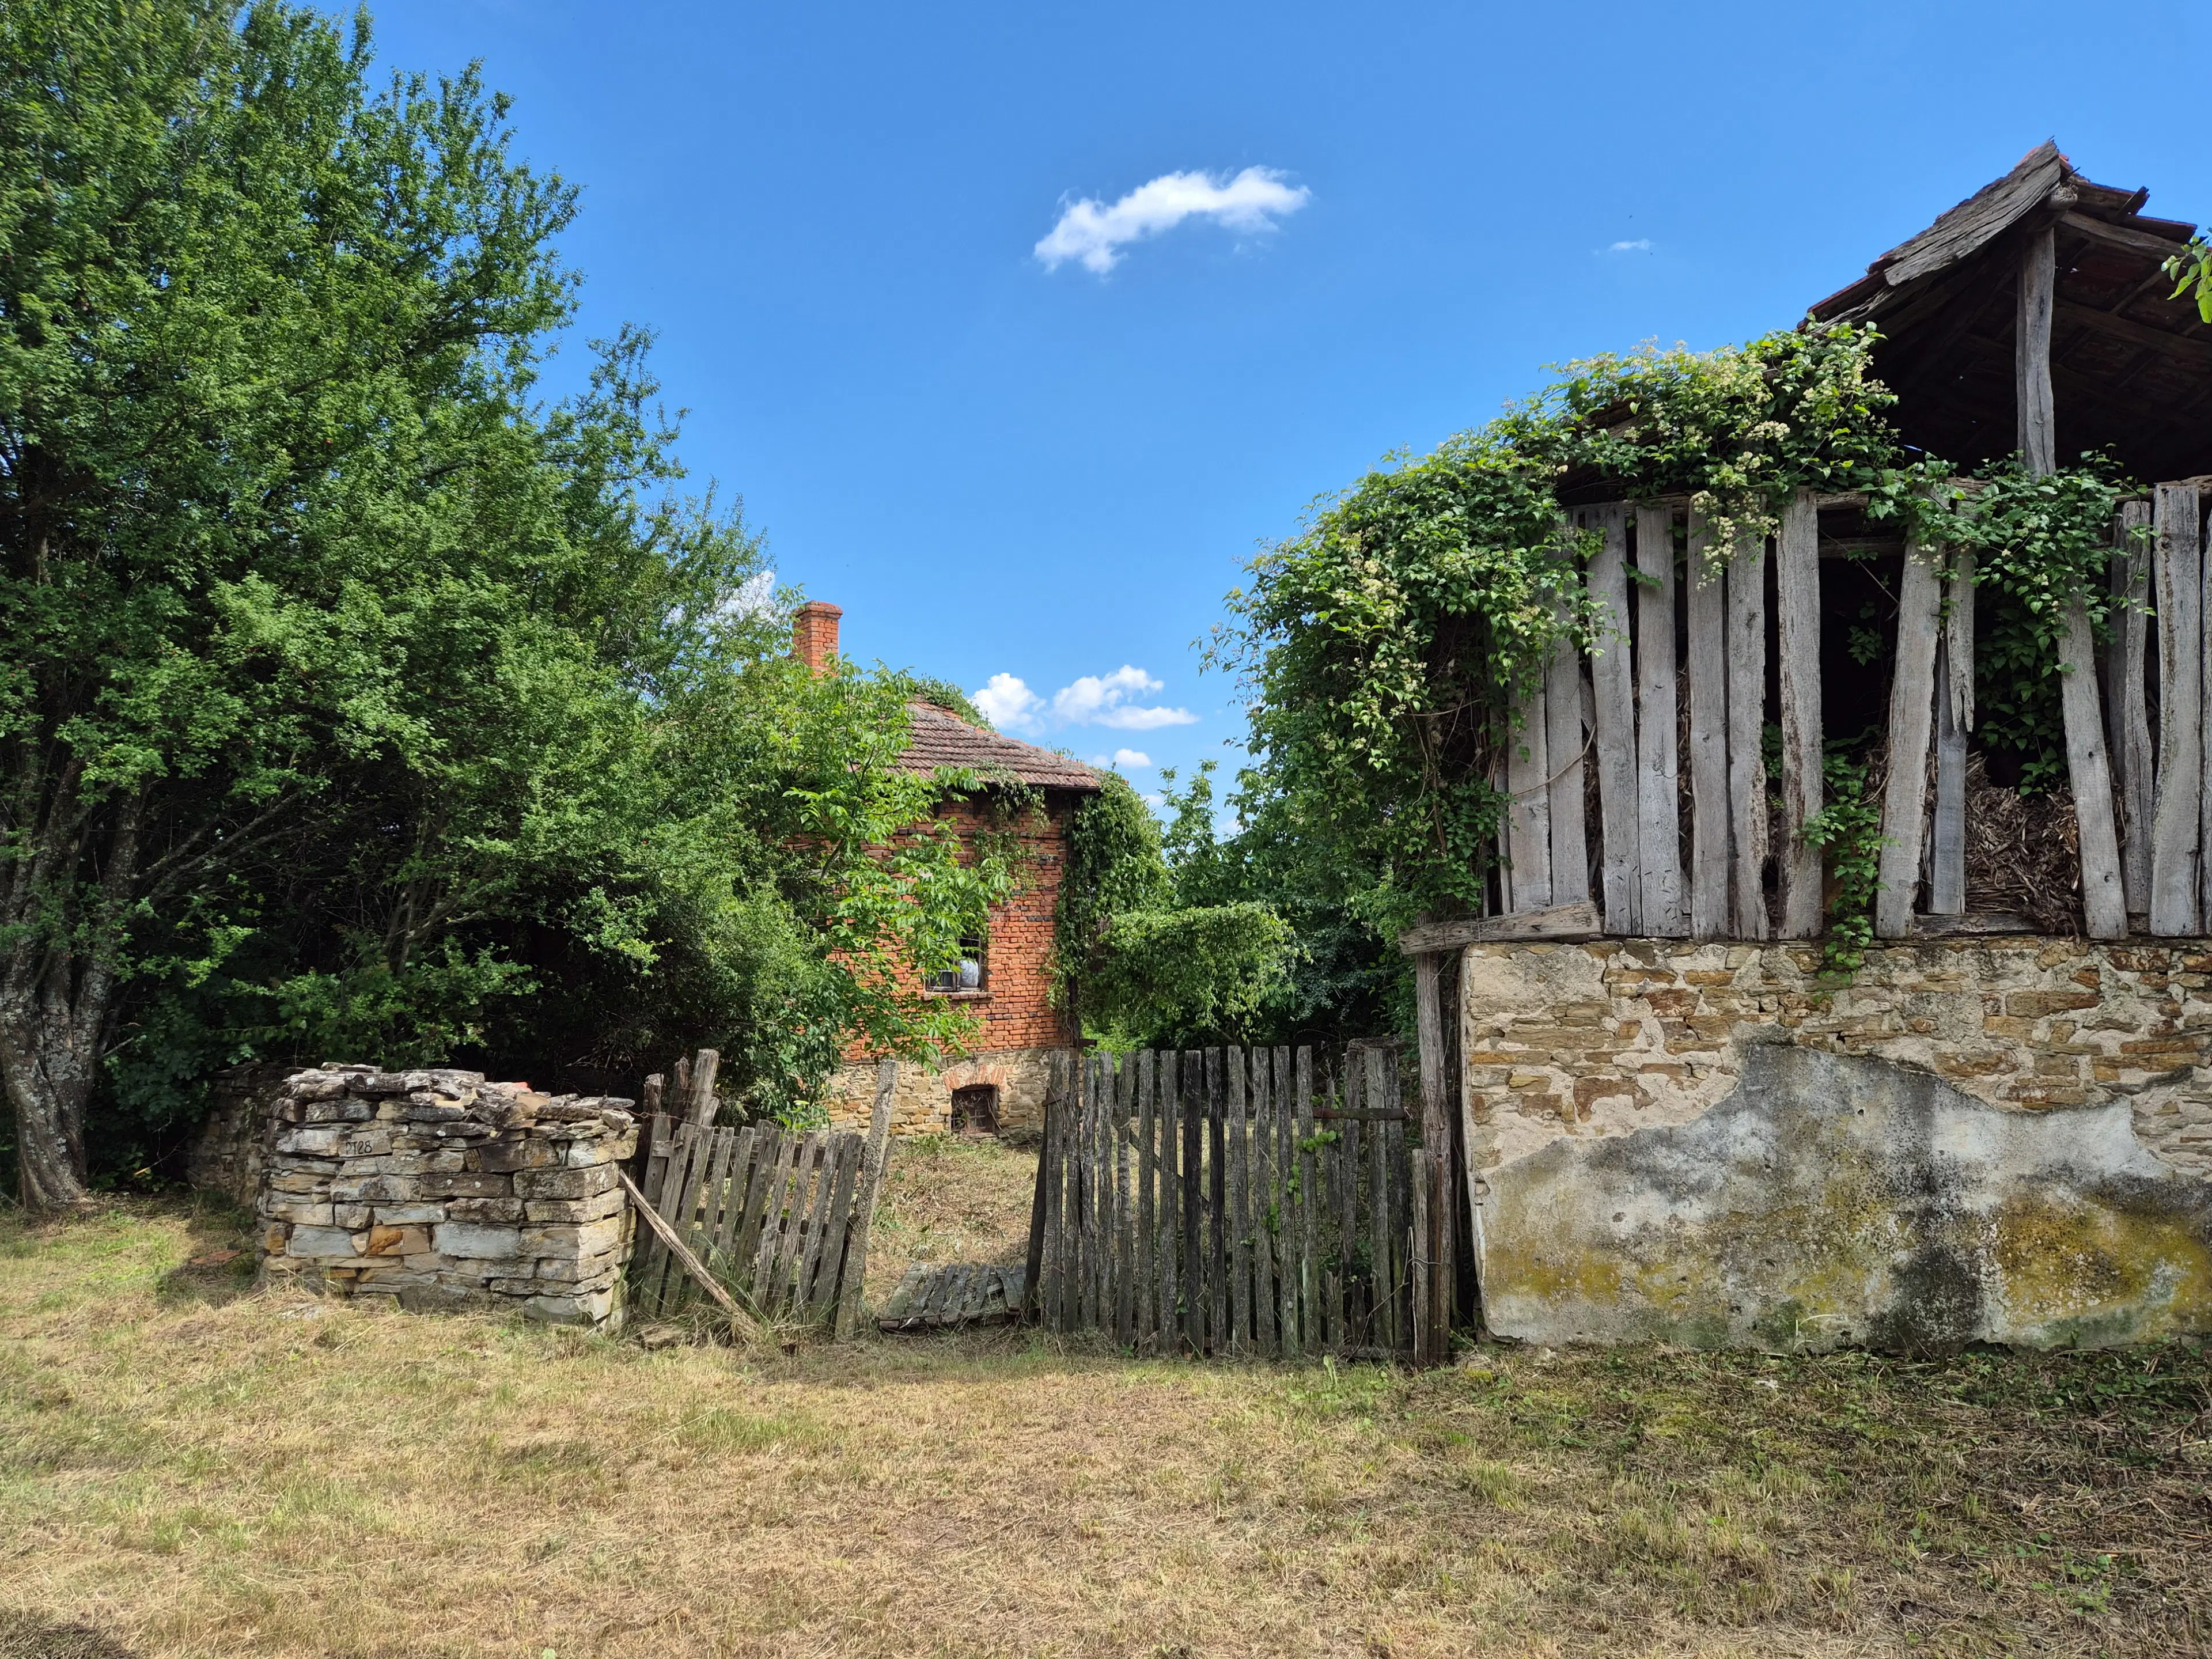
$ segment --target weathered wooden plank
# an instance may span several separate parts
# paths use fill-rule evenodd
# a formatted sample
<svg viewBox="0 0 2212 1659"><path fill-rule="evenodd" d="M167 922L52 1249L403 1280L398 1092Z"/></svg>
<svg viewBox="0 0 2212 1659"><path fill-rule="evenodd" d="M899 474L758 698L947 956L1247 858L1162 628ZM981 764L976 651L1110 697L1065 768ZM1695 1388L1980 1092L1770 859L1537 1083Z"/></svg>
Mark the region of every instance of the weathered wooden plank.
<svg viewBox="0 0 2212 1659"><path fill-rule="evenodd" d="M1283 1357L1294 1359L1302 1352L1300 1279L1304 1255L1300 1233L1299 1210L1300 1187L1297 1162L1298 1130L1291 1049L1279 1046L1272 1052L1272 1094L1275 1105L1276 1165L1280 1207L1277 1241L1278 1268L1278 1333Z"/></svg>
<svg viewBox="0 0 2212 1659"><path fill-rule="evenodd" d="M1416 925L1400 934L1399 947L1403 954L1416 956L1433 951L1455 950L1470 944L1528 940L1571 940L1599 938L1604 931L1597 908L1587 900L1520 915Z"/></svg>
<svg viewBox="0 0 2212 1659"><path fill-rule="evenodd" d="M840 1281L841 1289L836 1328L836 1340L849 1340L854 1330L861 1302L870 1235L887 1158L897 1066L892 1060L879 1062L877 1091L856 1189Z"/></svg>
<svg viewBox="0 0 2212 1659"><path fill-rule="evenodd" d="M1101 1198L1098 1169L1099 1137L1097 1121L1101 1091L1099 1072L1103 1056L1094 1051L1084 1058L1077 1177L1079 1197L1079 1291L1078 1319L1082 1329L1099 1328L1099 1211Z"/></svg>
<svg viewBox="0 0 2212 1659"><path fill-rule="evenodd" d="M1936 650L1940 619L1940 591L1934 555L1909 546L1900 582L1897 641L1889 711L1890 759L1885 789L1878 875L1881 889L1876 898L1876 932L1883 938L1904 937L1910 931L1918 881L1926 816L1927 763L1934 714Z"/></svg>
<svg viewBox="0 0 2212 1659"><path fill-rule="evenodd" d="M1688 760L1692 801L1692 832L1689 879L1689 921L1691 938L1717 939L1728 930L1729 917L1729 814L1727 755L1727 641L1725 572L1712 547L1710 526L1694 508L1690 518L1685 599L1688 629L1686 665L1689 708Z"/></svg>
<svg viewBox="0 0 2212 1659"><path fill-rule="evenodd" d="M853 1203L865 1155L865 1141L860 1135L838 1137L838 1164L827 1223L823 1231L821 1251L803 1288L802 1312L812 1318L825 1318L835 1313L840 1290L839 1279L845 1242L849 1231Z"/></svg>
<svg viewBox="0 0 2212 1659"><path fill-rule="evenodd" d="M663 1206L660 1213L684 1240L688 1249L694 1233L693 1218L712 1151L711 1132L686 1122L683 1131L689 1142L688 1161L675 1206ZM680 1291L681 1278L661 1286L663 1306L673 1305L674 1296Z"/></svg>
<svg viewBox="0 0 2212 1659"><path fill-rule="evenodd" d="M647 1121L647 1155L641 1189L647 1203L659 1209L677 1145L674 1122L664 1114L654 1113ZM659 1265L666 1255L657 1233L648 1231L636 1245L631 1268L632 1293L637 1315L648 1314L656 1307Z"/></svg>
<svg viewBox="0 0 2212 1659"><path fill-rule="evenodd" d="M820 1183L823 1133L817 1130L806 1133L794 1163L787 1213L770 1271L766 1301L761 1304L767 1312L786 1311L793 1285L809 1218Z"/></svg>
<svg viewBox="0 0 2212 1659"><path fill-rule="evenodd" d="M1421 1350L1431 1355L1448 1355L1452 1295L1450 1252L1438 1248L1439 1239L1447 1244L1452 1236L1448 1207L1436 1202L1437 1180L1450 1155L1449 1097L1444 1061L1444 1032L1440 979L1442 961L1433 954L1416 958L1416 1018L1425 1166L1429 1189L1423 1211L1427 1231L1417 1238L1415 1249L1428 1258L1427 1300L1417 1305L1415 1318L1427 1327Z"/></svg>
<svg viewBox="0 0 2212 1659"><path fill-rule="evenodd" d="M2085 596L2076 593L2068 604L2060 647L2063 718L2079 837L2085 927L2092 939L2120 939L2127 933L2126 911L2112 809L2112 793L2095 668L2095 650Z"/></svg>
<svg viewBox="0 0 2212 1659"><path fill-rule="evenodd" d="M1395 1346L1393 1315L1394 1287L1389 1243L1388 1167L1389 1129L1392 1126L1377 1122L1369 1138L1368 1223L1366 1231L1373 1290L1368 1336L1370 1343L1386 1347ZM1371 1110L1394 1104L1388 1089L1384 1052L1371 1048L1364 1053L1364 1099Z"/></svg>
<svg viewBox="0 0 2212 1659"><path fill-rule="evenodd" d="M738 1231L733 1237L731 1258L735 1273L749 1272L757 1256L776 1165L789 1139L775 1124L763 1125L755 1146L753 1165L749 1176L745 1201Z"/></svg>
<svg viewBox="0 0 2212 1659"><path fill-rule="evenodd" d="M1115 1199L1115 1258L1116 1340L1124 1346L1134 1348L1139 1281L1137 1271L1136 1217L1132 1188L1138 1071L1134 1052L1122 1056L1116 1079L1114 1139Z"/></svg>
<svg viewBox="0 0 2212 1659"><path fill-rule="evenodd" d="M2029 232L2022 247L2016 289L2014 354L2017 447L2030 474L2041 477L2055 471L2057 465L2056 416L2051 380L2051 330L2056 279L2054 228L2047 223Z"/></svg>
<svg viewBox="0 0 2212 1659"><path fill-rule="evenodd" d="M719 1052L709 1048L698 1050L692 1065L688 1114L690 1121L696 1127L705 1128L713 1127L718 1108L715 1084L719 1067Z"/></svg>
<svg viewBox="0 0 2212 1659"><path fill-rule="evenodd" d="M1433 1275L1429 1248L1432 1231L1429 1200L1431 1185L1426 1147L1414 1146L1408 1152L1412 1170L1410 1247L1412 1285L1412 1348L1414 1365L1423 1368L1433 1363Z"/></svg>
<svg viewBox="0 0 2212 1659"><path fill-rule="evenodd" d="M1636 508L1636 565L1641 577L1637 593L1637 634L1634 665L1638 695L1637 732L1638 923L1644 934L1674 938L1687 932L1680 829L1674 560L1672 507L1662 504Z"/></svg>
<svg viewBox="0 0 2212 1659"><path fill-rule="evenodd" d="M1255 1342L1259 1353L1273 1358L1279 1354L1277 1287L1274 1274L1274 1229L1279 1224L1280 1196L1276 1175L1274 1110L1268 1050L1255 1048L1248 1054L1252 1108L1251 1165Z"/></svg>
<svg viewBox="0 0 2212 1659"><path fill-rule="evenodd" d="M1032 1194L1030 1224L1023 1284L1024 1299L1016 1313L1023 1322L1041 1317L1041 1296L1047 1219L1047 1187L1054 1095L1057 1087L1059 1056L1056 1052L1048 1056L1047 1085L1042 1108L1044 1123Z"/></svg>
<svg viewBox="0 0 2212 1659"><path fill-rule="evenodd" d="M1552 883L1550 847L1548 721L1545 692L1541 682L1525 690L1515 702L1513 717L1519 724L1506 735L1505 788L1510 798L1506 816L1507 860L1504 875L1507 911L1541 908L1551 903Z"/></svg>
<svg viewBox="0 0 2212 1659"><path fill-rule="evenodd" d="M1949 659L1952 646L1948 637L1939 637L1936 656L1934 737L1936 763L1934 798L1929 817L1929 914L1954 915L1965 909L1965 830L1966 734L1958 722L1948 689L1952 678Z"/></svg>
<svg viewBox="0 0 2212 1659"><path fill-rule="evenodd" d="M1232 1346L1229 1325L1231 1303L1229 1281L1225 1080L1220 1048L1206 1049L1208 1173L1207 1187L1208 1228L1209 1340L1212 1352L1227 1352Z"/></svg>
<svg viewBox="0 0 2212 1659"><path fill-rule="evenodd" d="M1252 1291L1252 1176L1245 1051L1231 1046L1224 1051L1226 1091L1225 1123L1228 1152L1231 1300L1231 1326L1235 1352L1250 1354L1257 1346Z"/></svg>
<svg viewBox="0 0 2212 1659"><path fill-rule="evenodd" d="M1158 1134L1158 1348L1162 1353L1172 1353L1179 1348L1182 1321L1180 1261L1182 1186L1180 1170L1181 1124L1177 1054L1170 1051L1156 1054Z"/></svg>
<svg viewBox="0 0 2212 1659"><path fill-rule="evenodd" d="M640 1097L640 1115L641 1119L647 1121L662 1111L665 1091L665 1079L662 1073L650 1073L645 1077Z"/></svg>
<svg viewBox="0 0 2212 1659"><path fill-rule="evenodd" d="M1029 1253L1030 1292L1036 1319L1042 1329L1060 1329L1060 1241L1061 1192L1060 1144L1065 1133L1066 1052L1056 1050L1049 1059L1038 1183L1039 1195L1033 1206L1041 1216Z"/></svg>
<svg viewBox="0 0 2212 1659"><path fill-rule="evenodd" d="M1600 793L1600 894L1607 930L1617 935L1635 936L1641 929L1637 844L1637 791L1634 680L1627 574L1626 508L1617 503L1586 511L1583 522L1602 538L1586 568L1585 581L1597 610L1589 672L1592 691L1592 738Z"/></svg>
<svg viewBox="0 0 2212 1659"><path fill-rule="evenodd" d="M2199 814L2200 837L2197 863L2199 927L2212 927L2212 717L2200 712ZM2197 541L2197 568L2200 583L2197 617L2199 627L2200 652L2198 683L2200 696L2212 697L2212 558L2207 558L2201 535ZM2201 521L2201 495L2191 514L2192 528Z"/></svg>
<svg viewBox="0 0 2212 1659"><path fill-rule="evenodd" d="M1158 1169L1157 1055L1147 1050L1133 1055L1137 1081L1136 1132L1137 1156L1135 1265L1137 1288L1135 1301L1136 1345L1140 1352L1152 1353L1158 1348L1158 1211L1156 1189Z"/></svg>
<svg viewBox="0 0 2212 1659"><path fill-rule="evenodd" d="M626 1171L617 1168L616 1173L625 1192L637 1209L644 1224L659 1240L686 1275L716 1302L728 1317L740 1340L750 1340L757 1328L753 1321L691 1251L677 1230L653 1209Z"/></svg>
<svg viewBox="0 0 2212 1659"><path fill-rule="evenodd" d="M774 1287L775 1263L783 1243L787 1215L805 1138L787 1135L781 1141L761 1217L759 1239L750 1267L749 1290L752 1304L772 1316L771 1294Z"/></svg>
<svg viewBox="0 0 2212 1659"><path fill-rule="evenodd" d="M1548 820L1550 830L1550 904L1584 900L1589 897L1585 787L1584 685L1580 650L1563 639L1555 646L1547 672L1545 701Z"/></svg>
<svg viewBox="0 0 2212 1659"><path fill-rule="evenodd" d="M814 1280L817 1275L836 1199L836 1182L844 1155L845 1136L832 1134L824 1140L818 1178L798 1256L792 1299L793 1316L803 1320L807 1316Z"/></svg>
<svg viewBox="0 0 2212 1659"><path fill-rule="evenodd" d="M2203 729L2202 595L2197 489L2191 485L2160 484L2154 492L2153 590L2155 593L2160 681L2159 744L2154 790L2149 924L2152 933L2173 938L2197 932Z"/></svg>
<svg viewBox="0 0 2212 1659"><path fill-rule="evenodd" d="M1726 583L1726 730L1730 857L1729 909L1735 938L1763 941L1771 936L1771 926L1764 887L1764 867L1768 848L1768 808L1764 738L1766 678L1766 617L1765 554L1760 538L1740 537L1730 558Z"/></svg>
<svg viewBox="0 0 2212 1659"><path fill-rule="evenodd" d="M752 1169L758 1130L750 1124L734 1133L732 1152L726 1190L717 1222L714 1243L714 1254L732 1266L738 1259L732 1250L744 1218L746 1201L750 1193Z"/></svg>
<svg viewBox="0 0 2212 1659"><path fill-rule="evenodd" d="M2148 915L2150 890L2150 850L2154 768L2148 719L2146 683L2149 554L2136 544L2136 532L2149 524L2150 507L2146 501L2122 504L2116 526L2117 550L2111 568L2117 608L2109 659L2107 712L2111 724L2110 750L2117 774L2121 816L2124 890L2130 915Z"/></svg>
<svg viewBox="0 0 2212 1659"><path fill-rule="evenodd" d="M714 1240L727 1189L730 1166L737 1135L735 1129L710 1130L711 1150L707 1176L702 1183L697 1218L693 1234L693 1249L712 1267Z"/></svg>
<svg viewBox="0 0 2212 1659"><path fill-rule="evenodd" d="M1321 1325L1321 1167L1314 1156L1314 1050L1300 1048L1294 1057L1291 1108L1297 1115L1297 1170L1298 1173L1298 1328L1303 1352L1316 1355L1327 1339Z"/></svg>
<svg viewBox="0 0 2212 1659"><path fill-rule="evenodd" d="M1205 1271L1203 1178L1206 1115L1206 1077L1202 1051L1184 1051L1181 1055L1182 1191L1181 1258L1182 1279L1183 1335L1188 1352L1200 1356L1206 1352L1206 1317L1208 1287Z"/></svg>
<svg viewBox="0 0 2212 1659"><path fill-rule="evenodd" d="M1887 287L1894 289L1966 258L2040 204L2064 175L2066 162L2054 143L2047 141L2024 157L2008 175L1941 216L1932 225L1893 251L1882 273Z"/></svg>
<svg viewBox="0 0 2212 1659"><path fill-rule="evenodd" d="M1802 840L1798 832L1824 805L1822 690L1820 674L1820 580L1818 542L1818 508L1813 492L1800 487L1784 507L1776 548L1776 581L1778 719L1782 732L1782 807L1776 840L1781 894L1781 938L1808 939L1821 932L1825 911L1821 849Z"/></svg>

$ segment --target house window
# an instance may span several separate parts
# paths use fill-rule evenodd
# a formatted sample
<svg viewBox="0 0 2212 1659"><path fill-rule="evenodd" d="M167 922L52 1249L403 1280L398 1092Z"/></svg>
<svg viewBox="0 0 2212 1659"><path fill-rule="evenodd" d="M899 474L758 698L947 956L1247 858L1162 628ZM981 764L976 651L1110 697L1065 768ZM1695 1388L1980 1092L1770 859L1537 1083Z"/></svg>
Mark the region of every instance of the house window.
<svg viewBox="0 0 2212 1659"><path fill-rule="evenodd" d="M951 968L930 975L926 988L933 993L945 994L977 993L986 989L984 940L972 936L961 939L959 957Z"/></svg>

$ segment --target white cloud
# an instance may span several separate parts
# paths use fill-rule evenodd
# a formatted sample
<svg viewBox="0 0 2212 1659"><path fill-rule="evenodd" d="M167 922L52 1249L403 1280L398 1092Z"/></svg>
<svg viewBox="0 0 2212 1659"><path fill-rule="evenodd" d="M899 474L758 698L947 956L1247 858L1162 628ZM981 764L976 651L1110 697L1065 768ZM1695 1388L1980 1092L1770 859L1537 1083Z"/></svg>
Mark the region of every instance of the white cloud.
<svg viewBox="0 0 2212 1659"><path fill-rule="evenodd" d="M1599 252L1605 253L1649 252L1654 250L1654 243L1649 239L1638 239L1631 240L1617 240Z"/></svg>
<svg viewBox="0 0 2212 1659"><path fill-rule="evenodd" d="M994 726L1003 729L1032 730L1039 724L1037 713L1044 708L1043 701L1017 676L1003 672L994 675L984 688L971 694L971 699Z"/></svg>
<svg viewBox="0 0 2212 1659"><path fill-rule="evenodd" d="M1164 683L1135 666L1125 665L1107 676L1082 676L1046 701L1014 674L994 674L984 688L970 694L974 702L996 728L1035 733L1052 726L1097 726L1115 730L1146 731L1196 723L1200 717L1185 708L1139 703L1133 700L1164 690ZM1091 763L1149 766L1150 760L1135 750L1118 750L1110 762L1102 757Z"/></svg>
<svg viewBox="0 0 2212 1659"><path fill-rule="evenodd" d="M1125 665L1107 677L1083 676L1054 695L1051 708L1055 719L1066 724L1101 726L1114 729L1142 731L1195 723L1199 717L1182 708L1139 705L1130 701L1133 697L1161 690L1164 684L1134 665Z"/></svg>
<svg viewBox="0 0 2212 1659"><path fill-rule="evenodd" d="M1152 764L1148 755L1126 747L1116 749L1112 758L1112 764L1118 769L1149 769Z"/></svg>
<svg viewBox="0 0 2212 1659"><path fill-rule="evenodd" d="M1274 228L1277 217L1297 211L1310 198L1309 189L1287 184L1279 170L1249 166L1231 179L1194 171L1164 173L1108 205L1088 197L1065 205L1053 229L1035 245L1034 254L1050 270L1073 258L1095 274L1105 275L1120 261L1121 246L1163 233L1191 218L1207 218L1233 231L1255 233Z"/></svg>

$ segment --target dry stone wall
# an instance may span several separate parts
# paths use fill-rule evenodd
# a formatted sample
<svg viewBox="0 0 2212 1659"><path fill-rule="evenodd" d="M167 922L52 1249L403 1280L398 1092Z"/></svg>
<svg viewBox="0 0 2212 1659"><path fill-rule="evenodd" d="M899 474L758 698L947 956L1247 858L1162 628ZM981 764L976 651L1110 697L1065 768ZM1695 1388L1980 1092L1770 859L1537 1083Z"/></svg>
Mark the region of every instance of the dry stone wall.
<svg viewBox="0 0 2212 1659"><path fill-rule="evenodd" d="M1494 1329L1536 1340L1656 1338L1703 1342L1940 1346L1972 1339L2045 1343L2120 1340L2212 1326L2212 958L2203 942L2091 945L2035 936L1925 943L1872 951L1850 985L1825 985L1809 948L1643 940L1471 947L1462 960L1462 1055L1486 1312Z"/></svg>
<svg viewBox="0 0 2212 1659"><path fill-rule="evenodd" d="M488 1083L481 1073L446 1068L391 1073L361 1065L295 1072L279 1089L267 1126L258 1200L264 1278L347 1296L391 1295L410 1310L504 1309L550 1322L601 1326L618 1322L633 1222L617 1170L636 1149L636 1123L626 1099L548 1096L516 1083Z"/></svg>

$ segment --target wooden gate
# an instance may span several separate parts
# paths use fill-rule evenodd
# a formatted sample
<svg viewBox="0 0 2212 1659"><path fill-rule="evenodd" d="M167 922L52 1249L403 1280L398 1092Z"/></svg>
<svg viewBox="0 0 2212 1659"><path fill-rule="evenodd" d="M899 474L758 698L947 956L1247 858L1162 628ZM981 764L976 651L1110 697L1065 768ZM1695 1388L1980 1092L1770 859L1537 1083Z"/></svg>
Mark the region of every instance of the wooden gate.
<svg viewBox="0 0 2212 1659"><path fill-rule="evenodd" d="M644 1201L674 1230L708 1272L756 1316L834 1323L839 1340L849 1338L858 1316L871 1223L884 1160L889 1116L881 1102L870 1133L787 1132L774 1122L724 1129L654 1115L639 1190ZM631 1292L635 1316L664 1316L703 1292L655 1231L641 1235L633 1266Z"/></svg>
<svg viewBox="0 0 2212 1659"><path fill-rule="evenodd" d="M1138 1352L1270 1356L1423 1357L1444 1352L1430 1267L1450 1237L1427 1154L1405 1103L1395 1047L1358 1045L1335 1057L1308 1048L1091 1054L1054 1063L1027 1275L1036 1317L1048 1330L1103 1332Z"/></svg>

